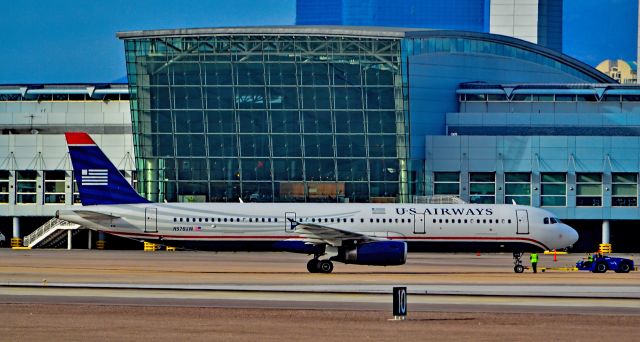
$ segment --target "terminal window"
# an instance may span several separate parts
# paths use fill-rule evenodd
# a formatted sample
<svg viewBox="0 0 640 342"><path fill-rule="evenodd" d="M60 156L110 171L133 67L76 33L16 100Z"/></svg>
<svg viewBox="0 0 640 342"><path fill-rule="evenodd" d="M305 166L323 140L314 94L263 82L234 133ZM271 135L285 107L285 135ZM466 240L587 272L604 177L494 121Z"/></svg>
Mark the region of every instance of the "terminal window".
<svg viewBox="0 0 640 342"><path fill-rule="evenodd" d="M45 200L45 204L65 204L65 183L66 171L62 170L53 170L51 171L45 171L44 174L45 178L44 182L45 190L44 198Z"/></svg>
<svg viewBox="0 0 640 342"><path fill-rule="evenodd" d="M505 173L505 198L504 203L510 204L515 202L516 204L525 205L531 205L531 173Z"/></svg>
<svg viewBox="0 0 640 342"><path fill-rule="evenodd" d="M598 173L576 173L576 206L602 206L602 174Z"/></svg>
<svg viewBox="0 0 640 342"><path fill-rule="evenodd" d="M434 195L453 195L458 196L460 187L460 176L459 172L434 172Z"/></svg>
<svg viewBox="0 0 640 342"><path fill-rule="evenodd" d="M17 171L16 184L16 202L19 204L35 204L37 196L37 171L31 170L26 170L24 171Z"/></svg>
<svg viewBox="0 0 640 342"><path fill-rule="evenodd" d="M469 173L470 203L490 204L495 203L495 173L491 172L476 172L474 173Z"/></svg>
<svg viewBox="0 0 640 342"><path fill-rule="evenodd" d="M10 188L9 190L10 178L10 171L4 170L0 170L0 203L5 204L9 202L9 194Z"/></svg>
<svg viewBox="0 0 640 342"><path fill-rule="evenodd" d="M541 206L552 206L557 207L566 206L566 173L541 173Z"/></svg>
<svg viewBox="0 0 640 342"><path fill-rule="evenodd" d="M638 181L637 183L638 173L612 173L612 206L617 207L637 207L637 199L638 193L637 194Z"/></svg>

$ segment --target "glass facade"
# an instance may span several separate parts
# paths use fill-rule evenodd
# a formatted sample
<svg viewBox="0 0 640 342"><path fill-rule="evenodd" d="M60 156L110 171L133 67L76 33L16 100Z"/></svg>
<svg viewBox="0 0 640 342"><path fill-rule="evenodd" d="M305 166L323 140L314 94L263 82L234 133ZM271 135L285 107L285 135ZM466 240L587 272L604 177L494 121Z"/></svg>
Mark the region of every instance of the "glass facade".
<svg viewBox="0 0 640 342"><path fill-rule="evenodd" d="M135 151L138 174L137 191L156 201L253 201L331 201L336 202L407 201L410 189L407 169L407 112L404 107L400 39L360 38L313 36L214 36L125 39L126 57L130 87Z"/></svg>

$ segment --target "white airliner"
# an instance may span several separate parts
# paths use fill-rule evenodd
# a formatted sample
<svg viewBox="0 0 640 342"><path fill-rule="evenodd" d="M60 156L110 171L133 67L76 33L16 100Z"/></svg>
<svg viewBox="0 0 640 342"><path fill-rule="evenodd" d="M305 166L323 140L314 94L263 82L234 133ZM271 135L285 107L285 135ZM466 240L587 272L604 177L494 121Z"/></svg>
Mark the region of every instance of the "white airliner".
<svg viewBox="0 0 640 342"><path fill-rule="evenodd" d="M523 272L520 256L527 251L560 249L573 245L578 239L578 233L546 210L520 205L436 204L382 204L366 203L354 204L324 203L152 203L136 193L87 133L65 133L83 206L76 209L60 210L57 217L89 228L124 237L189 249L208 250L261 250L284 251L314 255L307 265L308 272L330 273L333 269L333 261L364 265L401 265L406 262L408 246L416 250L487 251L513 252L515 260L514 272Z"/></svg>

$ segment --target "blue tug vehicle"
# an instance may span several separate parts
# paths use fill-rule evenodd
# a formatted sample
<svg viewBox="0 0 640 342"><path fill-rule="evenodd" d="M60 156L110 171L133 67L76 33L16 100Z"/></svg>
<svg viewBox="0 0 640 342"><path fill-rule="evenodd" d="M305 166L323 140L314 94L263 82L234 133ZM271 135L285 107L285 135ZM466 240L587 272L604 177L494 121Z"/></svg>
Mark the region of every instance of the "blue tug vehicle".
<svg viewBox="0 0 640 342"><path fill-rule="evenodd" d="M633 260L624 258L606 256L600 253L596 253L589 256L588 260L581 260L576 263L576 268L579 270L583 270L590 271L594 273L604 273L608 270L612 270L617 273L627 273L634 269L634 264Z"/></svg>

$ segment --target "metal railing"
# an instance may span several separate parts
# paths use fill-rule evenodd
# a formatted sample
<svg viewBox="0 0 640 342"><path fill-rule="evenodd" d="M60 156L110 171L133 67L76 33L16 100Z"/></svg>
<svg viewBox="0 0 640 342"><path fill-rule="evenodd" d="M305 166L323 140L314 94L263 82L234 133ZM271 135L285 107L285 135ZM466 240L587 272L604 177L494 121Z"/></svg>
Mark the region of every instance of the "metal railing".
<svg viewBox="0 0 640 342"><path fill-rule="evenodd" d="M24 237L23 244L25 246L29 246L40 238L59 228L63 227L67 229L74 229L79 227L79 225L63 220L56 218L52 218L32 233Z"/></svg>

